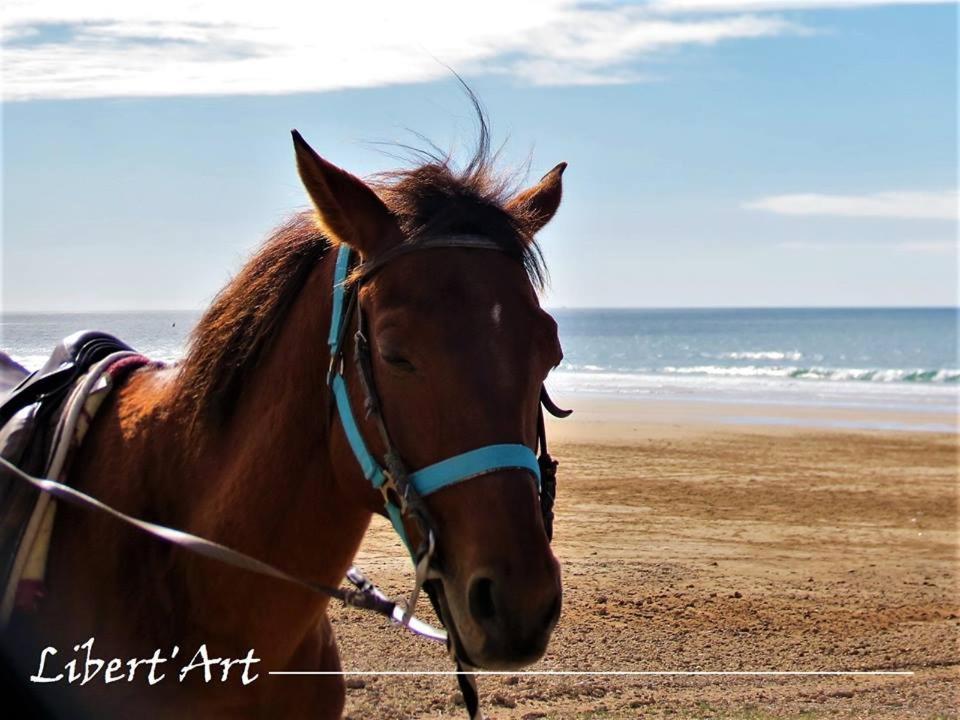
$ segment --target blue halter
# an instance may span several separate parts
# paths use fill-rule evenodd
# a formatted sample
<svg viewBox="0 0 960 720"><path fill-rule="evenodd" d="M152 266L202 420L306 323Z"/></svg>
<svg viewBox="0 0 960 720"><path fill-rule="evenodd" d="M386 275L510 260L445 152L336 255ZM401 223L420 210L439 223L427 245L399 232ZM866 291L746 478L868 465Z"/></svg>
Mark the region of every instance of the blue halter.
<svg viewBox="0 0 960 720"><path fill-rule="evenodd" d="M331 365L328 380L347 440L366 479L384 495L386 511L391 522L413 557L415 553L408 539L403 522L407 490L396 486L396 468L391 472L392 457L387 456L385 465L381 465L367 447L354 416L343 374L341 355L345 326L350 309L345 302L347 275L350 267L351 251L348 246L340 244L337 256L333 284L332 316L328 341L330 351ZM536 454L526 445L510 443L488 445L453 456L406 475L406 483L418 496L423 497L460 482L505 469L520 469L528 471L535 479L538 491L541 492L541 471Z"/></svg>

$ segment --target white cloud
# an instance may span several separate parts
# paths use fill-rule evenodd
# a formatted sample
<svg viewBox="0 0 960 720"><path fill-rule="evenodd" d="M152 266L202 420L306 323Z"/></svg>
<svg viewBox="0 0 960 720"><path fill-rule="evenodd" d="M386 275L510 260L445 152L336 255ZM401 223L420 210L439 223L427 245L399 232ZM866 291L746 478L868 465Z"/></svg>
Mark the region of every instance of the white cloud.
<svg viewBox="0 0 960 720"><path fill-rule="evenodd" d="M765 197L743 204L746 209L761 210L783 215L806 216L822 216L958 220L958 194L957 189L931 192L887 192L865 195L791 194Z"/></svg>
<svg viewBox="0 0 960 720"><path fill-rule="evenodd" d="M687 13L728 13L800 10L843 9L853 9L897 5L903 6L914 5L943 5L954 4L955 0L652 0L649 5L652 11L668 14Z"/></svg>
<svg viewBox="0 0 960 720"><path fill-rule="evenodd" d="M752 38L804 32L803 28L775 18L759 18L748 15L694 22L679 22L648 18L640 13L622 9L615 11L609 9L601 11L573 11L566 22L533 32L531 47L543 48L541 54L506 63L498 68L495 63L486 66L494 71L509 73L540 85L612 84L642 80L647 77L624 64L644 54L682 45L710 45L727 40Z"/></svg>
<svg viewBox="0 0 960 720"><path fill-rule="evenodd" d="M394 2L304 3L299 0L273 0L269 3L181 0L147 3L112 0L7 0L4 7L3 52L4 98L11 99L217 94L276 94L427 81L449 75L438 59L464 73L505 73L536 84L584 84L631 82L642 78L634 63L650 53L687 45L706 45L744 38L776 36L804 30L796 24L771 15L730 14L719 18L673 18L651 14L646 4L579 4L569 0L493 0L483 3L455 3L443 0L409 3Z"/></svg>
<svg viewBox="0 0 960 720"><path fill-rule="evenodd" d="M950 0L655 0L627 3L563 0L489 0L483 3L461 3L439 0L404 3L393 0L358 0L348 3L304 3L300 0L273 0L266 4L223 0L166 0L160 4L119 0L5 0L2 34L4 99L66 98L221 94L280 94L429 81L448 74L439 60L466 74L503 73L534 84L561 85L625 83L649 79L636 61L671 48L808 32L807 28L769 13L775 11L946 3Z"/></svg>

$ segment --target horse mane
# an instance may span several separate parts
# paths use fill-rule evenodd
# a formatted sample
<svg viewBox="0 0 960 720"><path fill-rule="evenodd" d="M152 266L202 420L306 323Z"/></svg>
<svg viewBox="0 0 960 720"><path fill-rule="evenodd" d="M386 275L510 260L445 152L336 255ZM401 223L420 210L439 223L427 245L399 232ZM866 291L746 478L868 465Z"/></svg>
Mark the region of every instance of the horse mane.
<svg viewBox="0 0 960 720"><path fill-rule="evenodd" d="M179 395L191 403L191 415L188 422L190 433L197 432L204 418L222 421L230 416L249 373L257 365L312 271L330 248L330 243L318 229L310 213L301 213L292 217L275 231L238 273L219 293L192 331L187 353L180 366L178 382Z"/></svg>
<svg viewBox="0 0 960 720"><path fill-rule="evenodd" d="M179 394L191 404L188 432L195 435L207 420L222 422L231 416L241 390L264 355L315 267L333 245L319 230L312 211L298 213L278 228L216 297L192 332L188 350L179 370ZM540 251L527 227L530 219L506 207L517 186L513 177L495 171L496 153L491 153L489 131L485 113L472 93L467 89L479 119L479 136L474 154L462 170L455 167L449 154L440 153L433 144L429 151L404 146L420 163L412 168L378 174L367 181L399 221L405 236L471 233L484 235L500 245L503 251L523 264L533 285L542 290L546 275Z"/></svg>

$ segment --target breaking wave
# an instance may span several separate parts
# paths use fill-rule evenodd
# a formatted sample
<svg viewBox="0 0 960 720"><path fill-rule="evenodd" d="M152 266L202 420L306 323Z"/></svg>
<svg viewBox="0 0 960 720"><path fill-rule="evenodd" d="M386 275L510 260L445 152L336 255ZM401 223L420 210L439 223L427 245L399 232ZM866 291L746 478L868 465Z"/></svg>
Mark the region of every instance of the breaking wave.
<svg viewBox="0 0 960 720"><path fill-rule="evenodd" d="M890 383L898 382L913 383L960 383L960 369L890 369L868 368L845 368L778 366L724 366L703 365L678 367L666 366L659 371L666 374L719 376L734 377L781 378L807 380L822 380L875 382Z"/></svg>
<svg viewBox="0 0 960 720"><path fill-rule="evenodd" d="M649 367L608 367L592 364L578 364L563 362L558 369L571 373L589 375L616 374L620 375L685 376L782 379L887 383L947 384L960 384L960 369L894 369L872 368L837 368L821 366L804 367L789 365L704 365Z"/></svg>
<svg viewBox="0 0 960 720"><path fill-rule="evenodd" d="M746 360L785 360L796 361L801 360L804 356L802 352L795 351L752 351L730 352L721 353L717 355L703 354L704 357L715 357L719 359Z"/></svg>

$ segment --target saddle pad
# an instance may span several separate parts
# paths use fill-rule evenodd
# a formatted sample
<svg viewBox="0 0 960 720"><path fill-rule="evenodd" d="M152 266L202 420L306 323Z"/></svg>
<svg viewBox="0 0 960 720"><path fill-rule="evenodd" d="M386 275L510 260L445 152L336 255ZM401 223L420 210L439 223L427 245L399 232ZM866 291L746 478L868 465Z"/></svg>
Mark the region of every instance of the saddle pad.
<svg viewBox="0 0 960 720"><path fill-rule="evenodd" d="M102 351L84 358L83 349L92 334L77 334L60 344L43 370L27 378L1 356L0 364L4 366L3 380L22 378L14 391L2 397L2 408L14 408L0 431L0 454L27 472L63 481L72 452L78 447L103 400L129 371L151 362L118 341L104 344L103 334L95 334ZM47 552L55 513L55 503L51 497L0 471L0 628L6 625L14 609L31 609L42 596ZM61 374L59 383L18 406L16 393L37 385L49 377L51 367Z"/></svg>

